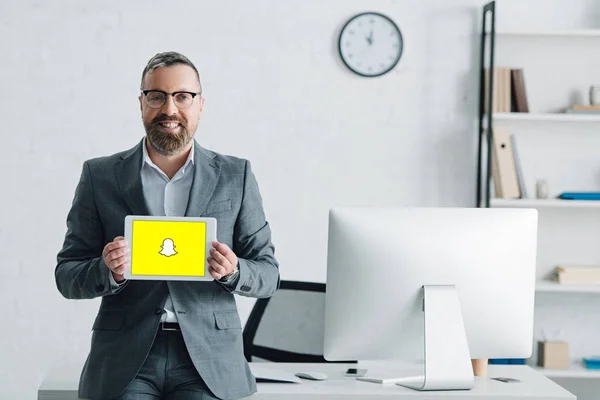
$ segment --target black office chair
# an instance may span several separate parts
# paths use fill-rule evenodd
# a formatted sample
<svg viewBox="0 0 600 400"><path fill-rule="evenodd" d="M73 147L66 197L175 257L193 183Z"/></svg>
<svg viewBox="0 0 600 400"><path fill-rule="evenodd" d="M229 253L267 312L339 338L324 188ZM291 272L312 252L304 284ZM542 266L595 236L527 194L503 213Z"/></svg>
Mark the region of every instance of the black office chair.
<svg viewBox="0 0 600 400"><path fill-rule="evenodd" d="M323 363L328 361L324 359L323 353L325 311L325 293L326 285L322 283L291 281L281 280L280 289L270 298L258 299L255 304L250 314L243 331L244 350L245 356L248 361ZM350 364L356 361L343 361Z"/></svg>

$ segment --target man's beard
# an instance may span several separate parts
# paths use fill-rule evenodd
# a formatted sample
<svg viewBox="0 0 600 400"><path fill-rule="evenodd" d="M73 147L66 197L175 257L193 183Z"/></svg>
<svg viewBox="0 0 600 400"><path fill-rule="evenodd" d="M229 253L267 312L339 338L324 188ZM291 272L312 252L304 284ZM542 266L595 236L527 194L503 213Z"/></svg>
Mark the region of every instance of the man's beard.
<svg viewBox="0 0 600 400"><path fill-rule="evenodd" d="M169 117L163 114L158 116L148 123L144 122L144 126L150 143L157 152L163 155L168 156L176 154L185 148L193 138L194 132L189 132L186 121L175 116ZM161 123L170 121L179 123L179 131L175 133L169 133L161 131Z"/></svg>

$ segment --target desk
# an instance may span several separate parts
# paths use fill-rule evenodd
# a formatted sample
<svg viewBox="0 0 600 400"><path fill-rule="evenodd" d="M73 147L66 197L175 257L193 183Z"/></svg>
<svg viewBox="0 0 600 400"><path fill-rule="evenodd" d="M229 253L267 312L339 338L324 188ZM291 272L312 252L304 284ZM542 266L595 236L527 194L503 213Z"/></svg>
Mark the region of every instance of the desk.
<svg viewBox="0 0 600 400"><path fill-rule="evenodd" d="M473 399L513 400L517 399L534 400L576 400L575 396L530 367L522 365L489 365L488 377L510 377L519 379L521 383L505 383L477 376L474 390L466 391L420 392L391 384L384 385L360 381L343 376L346 369L357 365L337 364L320 364L260 363L261 367L275 368L292 373L304 370L322 371L328 375L329 379L325 381L313 381L303 380L302 384L288 383L259 383L257 393L246 399L251 400L278 400L282 399L305 400L336 399L368 400L375 399L405 399L439 400L443 398L450 398L454 400ZM77 400L77 388L81 364L59 365L48 373L38 391L38 400Z"/></svg>

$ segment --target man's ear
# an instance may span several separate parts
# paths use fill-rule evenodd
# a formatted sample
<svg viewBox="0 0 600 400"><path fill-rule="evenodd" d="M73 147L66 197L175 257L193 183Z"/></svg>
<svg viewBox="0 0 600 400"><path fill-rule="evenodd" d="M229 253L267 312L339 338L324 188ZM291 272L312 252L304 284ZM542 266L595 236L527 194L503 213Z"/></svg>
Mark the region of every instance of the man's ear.
<svg viewBox="0 0 600 400"><path fill-rule="evenodd" d="M203 106L205 98L203 97L201 97L200 100L199 120L200 120L203 109Z"/></svg>

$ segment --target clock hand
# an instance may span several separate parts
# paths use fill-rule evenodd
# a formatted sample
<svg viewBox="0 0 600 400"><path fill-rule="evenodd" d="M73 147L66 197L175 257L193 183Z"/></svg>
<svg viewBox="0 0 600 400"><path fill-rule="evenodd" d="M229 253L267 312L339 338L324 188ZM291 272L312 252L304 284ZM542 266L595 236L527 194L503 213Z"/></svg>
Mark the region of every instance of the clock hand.
<svg viewBox="0 0 600 400"><path fill-rule="evenodd" d="M368 37L366 37L366 39L369 45L372 45L373 40L372 35L373 35L373 31L370 31L370 33Z"/></svg>

